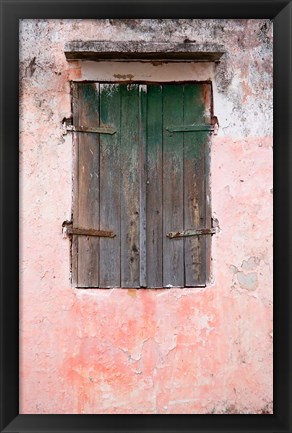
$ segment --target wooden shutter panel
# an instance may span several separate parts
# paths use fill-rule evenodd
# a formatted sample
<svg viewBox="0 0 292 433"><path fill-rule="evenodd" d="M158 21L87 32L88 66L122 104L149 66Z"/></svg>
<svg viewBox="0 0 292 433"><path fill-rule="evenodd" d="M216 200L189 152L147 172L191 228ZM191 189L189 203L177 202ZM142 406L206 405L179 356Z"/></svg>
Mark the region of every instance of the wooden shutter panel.
<svg viewBox="0 0 292 433"><path fill-rule="evenodd" d="M162 242L163 236L163 213L162 209L163 197L163 188L162 177L163 173L162 144L163 121L162 96L162 85L153 85L148 87L147 94L147 128L146 169L147 173L146 186L146 240L147 252L146 261L147 287L163 287L163 246Z"/></svg>
<svg viewBox="0 0 292 433"><path fill-rule="evenodd" d="M211 220L209 190L209 131L192 125L211 125L211 84L195 84L166 84L159 86L148 86L147 99L147 214L146 222L147 230L147 287L185 286L189 287L205 285L209 275L210 235L174 239L170 239L166 236L168 232L211 227Z"/></svg>
<svg viewBox="0 0 292 433"><path fill-rule="evenodd" d="M141 168L139 134L139 85L121 85L121 184L121 287L140 287L140 172Z"/></svg>
<svg viewBox="0 0 292 433"><path fill-rule="evenodd" d="M120 86L117 84L100 84L100 123L113 126L116 130L116 133L112 135L106 134L100 134L100 227L109 227L116 235L114 239L100 238L100 259L99 263L100 269L100 276L99 285L104 288L117 287L121 285L120 265L121 245L121 231L120 227L121 211L121 173L120 169L121 151L120 143L121 139L120 126L120 115L121 95Z"/></svg>
<svg viewBox="0 0 292 433"><path fill-rule="evenodd" d="M210 235L172 239L166 236L170 232L211 227L209 188L209 131L192 125L211 124L211 84L185 84L137 85L79 83L74 87L73 112L73 126L97 128L103 132L109 128L116 133L76 133L78 156L76 179L77 201L74 206L73 227L80 227L112 231L117 235L112 239L83 236L73 236L73 270L78 287L167 287L171 286L188 287L205 285L209 274Z"/></svg>
<svg viewBox="0 0 292 433"><path fill-rule="evenodd" d="M108 126L112 127L116 132L112 134L77 132L78 162L77 166L76 197L77 204L74 208L73 221L73 227L79 227L106 230L111 230L116 234L115 238L102 238L86 236L73 236L73 255L73 270L77 275L77 287L140 287L140 232L141 148L141 115L139 85L95 84L81 83L76 85L74 92L73 121L77 130L85 126L91 128Z"/></svg>
<svg viewBox="0 0 292 433"><path fill-rule="evenodd" d="M171 240L165 236L169 232L184 227L183 216L183 189L184 185L183 168L183 140L184 136L183 133L173 133L166 130L167 126L178 125L183 124L183 85L178 84L174 85L163 85L163 185L163 286L184 286L184 255L183 251L184 243L184 239Z"/></svg>
<svg viewBox="0 0 292 433"><path fill-rule="evenodd" d="M211 228L211 223L209 185L209 145L210 135L208 131L184 132L184 141L183 145L184 149L184 229L197 228ZM209 250L211 236L207 235L205 236L194 236L184 238L185 287L200 286L205 285L208 277L209 267L207 253ZM210 84L184 84L184 125L197 124L211 124L211 88Z"/></svg>
<svg viewBox="0 0 292 433"><path fill-rule="evenodd" d="M99 229L99 180L100 176L99 169L99 134L83 133L76 133L78 151L77 160L78 158L76 178L77 196L77 205L75 206L73 218L73 227ZM76 266L73 266L77 274L76 279L78 287L99 287L99 238L90 236L73 236L75 245L75 254ZM81 84L76 86L74 94L73 121L76 127L89 126L99 126L99 85L94 83Z"/></svg>

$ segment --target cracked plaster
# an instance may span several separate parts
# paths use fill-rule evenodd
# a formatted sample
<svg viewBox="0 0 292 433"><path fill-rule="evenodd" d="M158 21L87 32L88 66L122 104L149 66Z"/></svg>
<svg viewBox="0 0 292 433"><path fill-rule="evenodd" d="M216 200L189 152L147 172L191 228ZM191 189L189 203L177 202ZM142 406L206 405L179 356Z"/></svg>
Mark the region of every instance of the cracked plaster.
<svg viewBox="0 0 292 433"><path fill-rule="evenodd" d="M22 20L20 24L20 330L20 414L159 413L272 413L272 121L272 23L267 20ZM71 287L69 279L70 249L68 240L62 237L61 223L71 217L72 161L72 143L70 135L62 136L62 118L71 116L71 105L69 80L81 80L97 73L96 65L78 61L66 62L63 46L70 40L92 40L182 41L211 42L225 44L226 52L218 64L185 64L183 70L193 78L210 78L213 84L214 112L220 121L218 135L213 137L211 155L212 211L220 225L220 230L212 240L212 281L206 288L155 290L77 290ZM98 74L109 73L123 76L162 71L165 79L182 74L182 67L169 64L148 67L136 65L135 74L124 64L99 65Z"/></svg>

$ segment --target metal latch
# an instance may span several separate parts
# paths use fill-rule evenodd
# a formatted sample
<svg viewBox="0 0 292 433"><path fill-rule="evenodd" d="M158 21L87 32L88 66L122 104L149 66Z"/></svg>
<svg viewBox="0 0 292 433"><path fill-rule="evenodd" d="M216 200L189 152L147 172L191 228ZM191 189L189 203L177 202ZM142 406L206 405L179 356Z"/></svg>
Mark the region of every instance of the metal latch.
<svg viewBox="0 0 292 433"><path fill-rule="evenodd" d="M195 236L207 235L211 235L216 233L216 228L203 228L205 229L187 230L186 230L178 232L170 232L165 235L171 239L174 238L184 237Z"/></svg>
<svg viewBox="0 0 292 433"><path fill-rule="evenodd" d="M72 223L70 222L65 221L62 225L63 229L63 234L64 236L71 235L92 236L99 237L108 237L112 238L116 236L116 234L115 233L111 231L101 230L81 228L74 228L72 227Z"/></svg>

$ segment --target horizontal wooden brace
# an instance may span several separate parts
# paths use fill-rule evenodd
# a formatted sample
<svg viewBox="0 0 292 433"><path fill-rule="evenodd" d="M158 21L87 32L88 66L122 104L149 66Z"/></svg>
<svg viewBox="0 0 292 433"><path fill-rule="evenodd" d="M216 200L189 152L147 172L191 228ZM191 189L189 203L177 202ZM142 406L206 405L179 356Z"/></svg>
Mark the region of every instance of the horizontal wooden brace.
<svg viewBox="0 0 292 433"><path fill-rule="evenodd" d="M206 229L187 230L182 231L178 232L169 232L166 236L172 239L173 238L185 237L192 236L196 236L213 234L217 233L215 228L207 228L209 229L204 228Z"/></svg>
<svg viewBox="0 0 292 433"><path fill-rule="evenodd" d="M91 229L77 228L67 227L66 229L66 233L70 235L82 235L87 236L106 237L110 237L112 238L116 236L116 234L111 231L108 231Z"/></svg>
<svg viewBox="0 0 292 433"><path fill-rule="evenodd" d="M104 134L108 134L112 135L116 133L116 129L110 126L104 125L106 126L92 127L88 127L82 126L76 127L72 125L67 125L66 127L66 131L73 132L95 133Z"/></svg>
<svg viewBox="0 0 292 433"><path fill-rule="evenodd" d="M171 126L166 127L166 130L170 132L190 132L209 131L214 131L214 127L212 125L206 124L193 124L189 125L185 125Z"/></svg>

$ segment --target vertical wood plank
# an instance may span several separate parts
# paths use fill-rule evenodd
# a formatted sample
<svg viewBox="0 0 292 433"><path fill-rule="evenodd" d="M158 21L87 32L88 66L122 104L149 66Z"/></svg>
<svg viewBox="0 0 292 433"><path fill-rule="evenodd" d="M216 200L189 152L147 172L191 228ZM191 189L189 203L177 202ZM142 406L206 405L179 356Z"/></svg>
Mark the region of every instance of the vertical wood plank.
<svg viewBox="0 0 292 433"><path fill-rule="evenodd" d="M166 234L171 231L179 231L183 226L183 133L171 133L166 130L166 127L183 123L183 86L179 85L172 85L168 84L163 86L163 189L163 285L180 287L184 286L184 267L183 238L171 239L167 238Z"/></svg>
<svg viewBox="0 0 292 433"><path fill-rule="evenodd" d="M204 141L203 157L204 159L204 178L203 195L204 211L205 225L207 228L212 227L211 194L210 183L211 145L212 134L207 134L206 138ZM206 123L211 123L212 109L212 83L202 84L202 89L201 94L202 99L205 109L204 119ZM209 281L211 274L211 250L212 236L206 236L205 241L205 273L206 271L205 280L205 284Z"/></svg>
<svg viewBox="0 0 292 433"><path fill-rule="evenodd" d="M207 171L206 146L209 139L209 133L206 131L188 132L184 133L184 229L201 228L210 227L210 221L207 225L206 187L209 176ZM184 243L185 267L185 284L187 287L196 286L204 286L206 282L207 271L206 270L206 244L209 240L210 236L199 236L193 237L185 238ZM210 99L210 85L206 84L186 84L184 87L184 124L199 123L197 124L210 123L210 107L207 100Z"/></svg>
<svg viewBox="0 0 292 433"><path fill-rule="evenodd" d="M100 238L100 273L99 286L105 288L116 287L120 287L120 86L116 84L100 84L100 125L106 124L115 127L117 131L114 135L100 134L100 226L102 230L111 230L117 235L113 238Z"/></svg>
<svg viewBox="0 0 292 433"><path fill-rule="evenodd" d="M79 158L79 154L78 149L79 145L78 140L78 134L73 132L72 141L73 151L72 160L73 164L72 169L73 173L72 180L73 186L72 209L72 216L73 228L77 227L78 219L78 198ZM78 286L78 236L72 236L71 253L71 280L74 287ZM73 125L78 125L78 112L79 90L79 83L71 83L72 103L72 115Z"/></svg>
<svg viewBox="0 0 292 433"><path fill-rule="evenodd" d="M146 210L147 232L147 287L154 288L163 287L162 272L162 214L162 173L163 169L162 164L162 86L158 85L152 85L148 87L147 97L148 101L147 114L147 155L146 159L147 163L146 198L147 206Z"/></svg>
<svg viewBox="0 0 292 433"><path fill-rule="evenodd" d="M78 133L79 160L78 176L78 219L77 223L79 228L88 228L99 229L99 134L82 133ZM78 287L99 287L99 238L87 236L78 236ZM85 127L99 126L99 85L94 83L79 84L78 107L78 124L75 126L87 126Z"/></svg>
<svg viewBox="0 0 292 433"><path fill-rule="evenodd" d="M140 287L140 259L139 255L140 249L140 170L139 125L139 89L138 85L121 85L121 287Z"/></svg>
<svg viewBox="0 0 292 433"><path fill-rule="evenodd" d="M141 165L140 174L140 287L147 287L147 280L146 275L147 271L146 254L146 142L147 138L146 134L147 116L147 85L139 85L139 98L140 102L139 109L139 130L140 144L139 142L140 150L140 161Z"/></svg>

